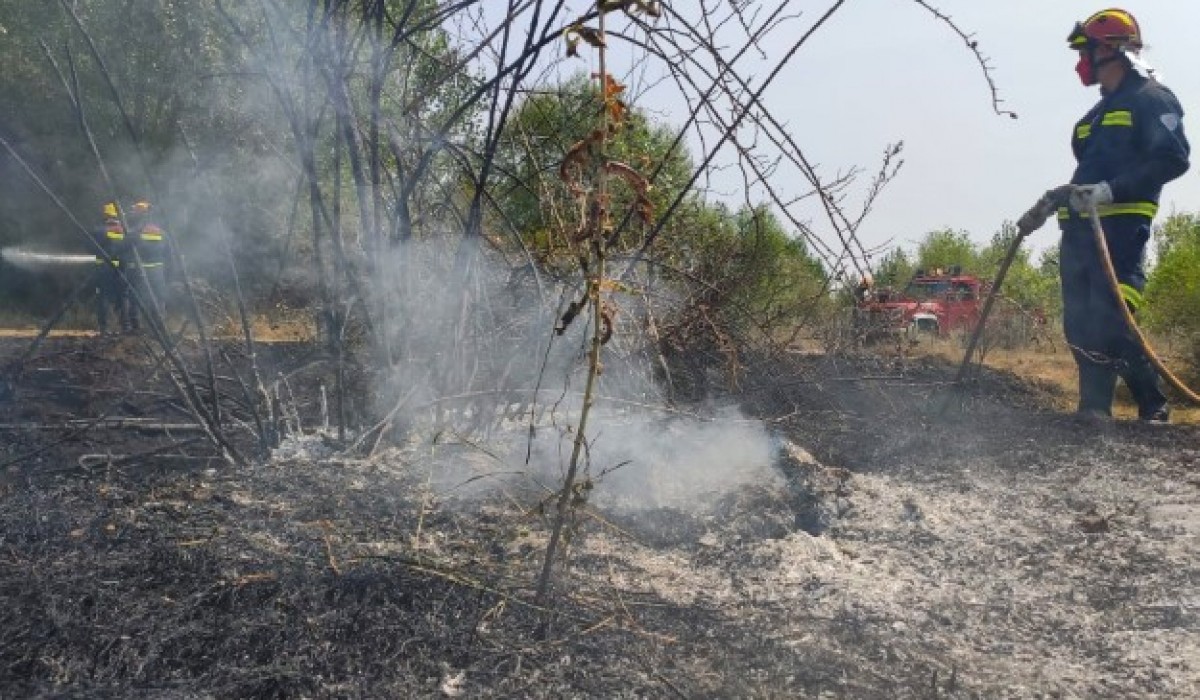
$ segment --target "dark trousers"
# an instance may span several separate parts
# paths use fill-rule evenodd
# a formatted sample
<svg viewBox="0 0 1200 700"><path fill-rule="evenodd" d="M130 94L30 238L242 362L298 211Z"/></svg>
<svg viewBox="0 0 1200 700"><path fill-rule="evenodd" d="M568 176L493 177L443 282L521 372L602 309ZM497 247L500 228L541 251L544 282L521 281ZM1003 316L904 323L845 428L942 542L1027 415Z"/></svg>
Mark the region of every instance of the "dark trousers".
<svg viewBox="0 0 1200 700"><path fill-rule="evenodd" d="M125 284L116 268L105 264L97 273L95 309L98 330L102 333L108 332L109 315L110 311L116 314L118 322L123 330L129 328L129 318L127 313Z"/></svg>
<svg viewBox="0 0 1200 700"><path fill-rule="evenodd" d="M1167 402L1157 373L1125 323L1118 305L1126 302L1114 294L1107 279L1089 220L1073 219L1065 223L1060 248L1060 273L1064 306L1064 331L1079 369L1079 410L1099 412L1110 415L1118 376L1124 380L1138 405L1140 418L1148 418L1167 407ZM1102 219L1109 251L1119 281L1141 293L1145 285L1144 261L1146 244L1150 236L1150 219L1139 216L1111 216Z"/></svg>
<svg viewBox="0 0 1200 700"><path fill-rule="evenodd" d="M150 309L155 309L159 318L165 313L167 289L165 279L164 268L160 265L134 267L129 271L130 281L139 296L147 314L152 318L154 314ZM140 329L139 308L136 302L131 298L128 305L128 313L133 329Z"/></svg>

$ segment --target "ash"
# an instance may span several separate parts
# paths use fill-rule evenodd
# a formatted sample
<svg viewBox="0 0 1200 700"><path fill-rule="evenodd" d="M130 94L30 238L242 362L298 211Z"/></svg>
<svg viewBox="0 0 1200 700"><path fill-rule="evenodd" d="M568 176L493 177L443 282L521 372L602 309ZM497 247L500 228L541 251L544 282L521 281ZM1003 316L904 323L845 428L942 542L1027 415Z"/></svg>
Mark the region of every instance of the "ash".
<svg viewBox="0 0 1200 700"><path fill-rule="evenodd" d="M687 425L658 425L663 450L633 449L652 469L600 480L572 524L568 560L558 567L552 618L533 606L532 586L546 539L548 483L537 470L464 482L451 477L519 471L504 453L485 454L477 446L416 443L363 458L330 451L320 439L285 445L270 462L238 471L197 460L77 463L77 451L133 450L127 443L64 445L0 473L0 697L743 697L962 698L992 697L1191 698L1200 690L1200 431L1188 426L1082 425L1052 412L1038 391L1002 374L987 373L943 416L931 410L952 367L922 361L881 368L862 358L799 358L761 373L740 397L746 419L725 437L684 450ZM0 406L6 421L53 416L64 389ZM897 376L896 380L820 386L813 376ZM746 427L766 451L725 450ZM35 436L13 432L5 451L33 448ZM697 465L714 449L711 473L736 477L712 482ZM594 455L596 466L630 458L616 451ZM704 487L686 494L674 490L691 475Z"/></svg>

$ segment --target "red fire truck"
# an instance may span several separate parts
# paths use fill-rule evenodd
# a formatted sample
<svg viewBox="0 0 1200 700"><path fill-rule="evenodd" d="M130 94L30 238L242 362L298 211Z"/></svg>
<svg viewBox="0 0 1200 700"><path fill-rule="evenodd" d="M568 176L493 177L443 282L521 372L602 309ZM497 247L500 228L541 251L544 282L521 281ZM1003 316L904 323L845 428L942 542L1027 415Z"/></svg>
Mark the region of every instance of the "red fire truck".
<svg viewBox="0 0 1200 700"><path fill-rule="evenodd" d="M963 273L959 267L952 267L947 270L937 269L931 271L919 270L904 289L874 288L866 284L859 287L855 312L857 326L866 333L895 332L927 333L945 336L957 331L970 331L979 321L983 298L986 294L985 282L976 276Z"/></svg>

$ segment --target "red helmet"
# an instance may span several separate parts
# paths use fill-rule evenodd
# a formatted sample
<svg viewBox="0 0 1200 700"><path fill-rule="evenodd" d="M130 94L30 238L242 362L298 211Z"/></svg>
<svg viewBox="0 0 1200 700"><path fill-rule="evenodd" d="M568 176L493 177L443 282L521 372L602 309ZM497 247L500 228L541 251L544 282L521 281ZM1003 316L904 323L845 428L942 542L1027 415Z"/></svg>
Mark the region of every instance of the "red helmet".
<svg viewBox="0 0 1200 700"><path fill-rule="evenodd" d="M1081 23L1077 23L1068 38L1069 47L1075 50L1093 48L1099 45L1105 45L1114 49L1138 51L1143 47L1142 38L1139 25L1131 13L1124 10L1114 8L1099 11Z"/></svg>

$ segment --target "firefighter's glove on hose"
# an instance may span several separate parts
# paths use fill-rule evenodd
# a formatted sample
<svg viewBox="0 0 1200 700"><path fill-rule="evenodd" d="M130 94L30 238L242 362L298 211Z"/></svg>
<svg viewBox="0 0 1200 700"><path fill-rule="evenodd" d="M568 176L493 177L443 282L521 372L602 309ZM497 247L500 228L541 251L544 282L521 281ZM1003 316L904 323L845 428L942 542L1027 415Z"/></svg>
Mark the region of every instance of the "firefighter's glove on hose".
<svg viewBox="0 0 1200 700"><path fill-rule="evenodd" d="M1111 204L1113 200L1113 195L1110 186L1105 182L1091 185L1076 185L1072 190L1069 201L1069 206L1076 211L1083 213L1090 212L1093 208Z"/></svg>

